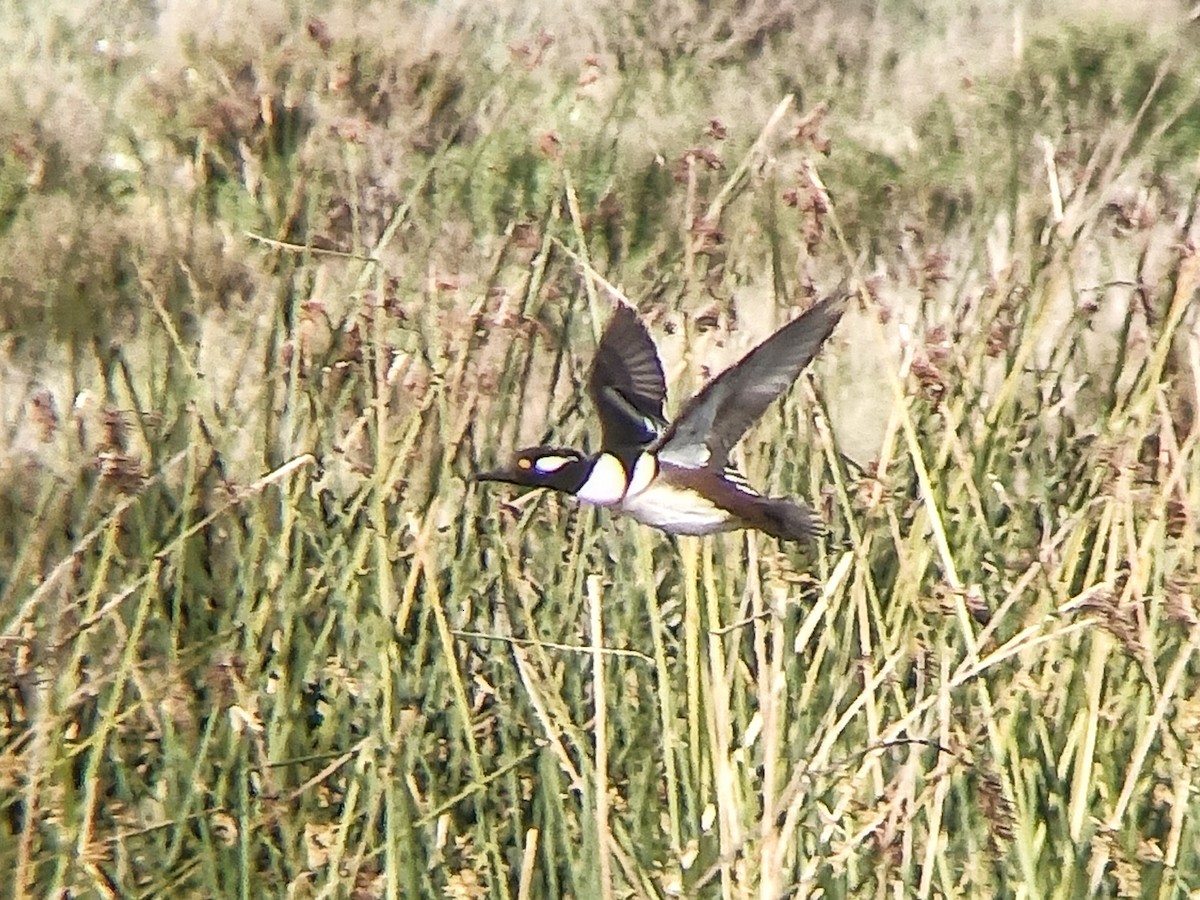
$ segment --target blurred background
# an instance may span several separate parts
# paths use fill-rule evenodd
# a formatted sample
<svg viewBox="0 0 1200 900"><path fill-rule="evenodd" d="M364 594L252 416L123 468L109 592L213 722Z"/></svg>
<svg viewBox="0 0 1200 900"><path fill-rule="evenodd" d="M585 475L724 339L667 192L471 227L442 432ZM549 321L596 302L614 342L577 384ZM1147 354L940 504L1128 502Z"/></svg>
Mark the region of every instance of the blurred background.
<svg viewBox="0 0 1200 900"><path fill-rule="evenodd" d="M1196 552L1200 473L1196 450L1200 8L1185 2L577 2L67 3L0 6L0 866L13 875L5 896L583 897L1192 896L1200 893L1196 735L1200 733ZM585 374L616 295L635 303L662 350L673 410L707 379L844 280L859 292L850 313L801 384L746 437L741 463L754 484L822 509L831 534L808 549L745 534L679 540L555 497L474 485L470 473L529 443L596 446Z"/></svg>

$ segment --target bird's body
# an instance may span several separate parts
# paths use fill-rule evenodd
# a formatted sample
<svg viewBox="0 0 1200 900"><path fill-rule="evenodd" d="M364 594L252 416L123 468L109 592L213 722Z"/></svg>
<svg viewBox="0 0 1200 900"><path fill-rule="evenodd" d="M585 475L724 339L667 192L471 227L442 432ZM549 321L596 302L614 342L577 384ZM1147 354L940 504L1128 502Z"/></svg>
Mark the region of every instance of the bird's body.
<svg viewBox="0 0 1200 900"><path fill-rule="evenodd" d="M738 527L737 520L731 511L718 505L716 501L701 493L684 488L665 479L660 479L637 492L628 494L616 505L620 511L643 523L670 533L692 535L707 535Z"/></svg>
<svg viewBox="0 0 1200 900"><path fill-rule="evenodd" d="M663 478L660 464L653 454L643 451L626 463L617 454L603 453L583 460L591 466L585 481L575 495L579 500L611 508L644 523L671 533L698 535L709 534L728 529L733 521L731 513L696 491L687 489L668 473Z"/></svg>
<svg viewBox="0 0 1200 900"><path fill-rule="evenodd" d="M676 421L668 424L663 409L667 390L653 341L630 307L620 304L598 347L587 387L598 409L602 428L602 451L591 456L572 449L537 447L519 451L511 467L481 474L479 478L558 490L587 503L606 507L669 533L699 535L750 527L784 540L808 540L821 531L820 525L808 508L789 499L766 497L751 488L729 462L729 453L752 423L790 386L832 332L843 312L842 296L823 301L781 329L708 384L686 404Z"/></svg>

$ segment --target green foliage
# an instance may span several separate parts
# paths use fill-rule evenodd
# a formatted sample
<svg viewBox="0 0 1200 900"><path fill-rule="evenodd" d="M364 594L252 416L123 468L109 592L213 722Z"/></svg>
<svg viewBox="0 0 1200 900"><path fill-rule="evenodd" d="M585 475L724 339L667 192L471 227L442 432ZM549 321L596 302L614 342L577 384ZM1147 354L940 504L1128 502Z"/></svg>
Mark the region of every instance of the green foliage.
<svg viewBox="0 0 1200 900"><path fill-rule="evenodd" d="M876 221L899 217L906 223L930 223L941 232L988 219L1016 203L1018 191L1029 186L1030 173L1045 166L1041 140L1049 140L1065 178L1084 177L1089 167L1104 167L1115 150L1137 157L1157 175L1172 181L1194 164L1200 112L1199 72L1194 54L1172 52L1173 42L1139 24L1073 24L1062 28L1057 23L1034 35L1027 50L1010 70L971 79L937 95L914 116L910 140L891 152L880 153L874 136L862 146L854 133L840 156L829 161L835 177L848 183L849 233L859 242L880 234Z"/></svg>
<svg viewBox="0 0 1200 900"><path fill-rule="evenodd" d="M975 21L955 8L830 11L822 6L679 3L655 17L615 5L545 12L531 33L516 8L488 20L431 9L336 4L300 23L261 3L232 31L181 6L125 8L128 42L95 55L95 21L11 12L0 201L0 757L0 861L16 896L695 897L907 895L1177 897L1199 892L1196 529L1200 476L1189 308L1200 276L1192 227L1196 52L1141 29L1040 20L1016 70L985 66L919 102L872 87L929 59L941 34ZM860 298L808 378L748 436L743 465L754 483L820 507L832 530L816 547L780 546L756 534L678 540L547 495L520 498L470 477L521 443L593 441L583 382L611 292L588 278L589 265L636 301L661 345L675 404L807 301L849 276ZM789 79L805 83L802 104L771 93ZM790 26L812 21L801 63ZM908 122L907 144L878 121Z"/></svg>

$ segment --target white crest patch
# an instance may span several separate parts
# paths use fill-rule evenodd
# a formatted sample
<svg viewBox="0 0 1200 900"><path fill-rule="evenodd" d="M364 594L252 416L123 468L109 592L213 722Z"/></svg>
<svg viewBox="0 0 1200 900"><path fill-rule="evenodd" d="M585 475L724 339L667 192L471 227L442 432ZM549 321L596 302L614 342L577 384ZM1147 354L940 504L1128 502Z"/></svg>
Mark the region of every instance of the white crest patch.
<svg viewBox="0 0 1200 900"><path fill-rule="evenodd" d="M632 498L647 489L658 472L658 465L654 455L647 453L641 453L635 462L626 493L626 498Z"/></svg>
<svg viewBox="0 0 1200 900"><path fill-rule="evenodd" d="M570 457L555 455L547 455L539 458L534 461L534 469L541 474L550 474L555 472L574 460Z"/></svg>
<svg viewBox="0 0 1200 900"><path fill-rule="evenodd" d="M608 453L603 453L595 458L591 470L583 484L576 493L576 497L582 501L598 505L611 505L619 502L624 498L627 486L627 475L624 467L617 457Z"/></svg>

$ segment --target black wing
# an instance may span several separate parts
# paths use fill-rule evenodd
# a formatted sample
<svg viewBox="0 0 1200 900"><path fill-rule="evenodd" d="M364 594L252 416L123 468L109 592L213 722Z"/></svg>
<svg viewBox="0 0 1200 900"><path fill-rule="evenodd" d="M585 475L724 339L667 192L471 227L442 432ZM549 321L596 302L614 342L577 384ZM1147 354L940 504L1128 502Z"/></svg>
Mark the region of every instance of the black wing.
<svg viewBox="0 0 1200 900"><path fill-rule="evenodd" d="M656 439L665 427L664 408L666 389L664 374L654 342L632 308L619 303L599 343L589 377L588 390L597 408L602 428L602 449L642 446Z"/></svg>
<svg viewBox="0 0 1200 900"><path fill-rule="evenodd" d="M692 468L725 468L729 453L748 429L777 397L789 388L835 328L844 313L846 294L840 293L822 301L749 352L738 364L725 371L693 397L655 446L661 459Z"/></svg>

